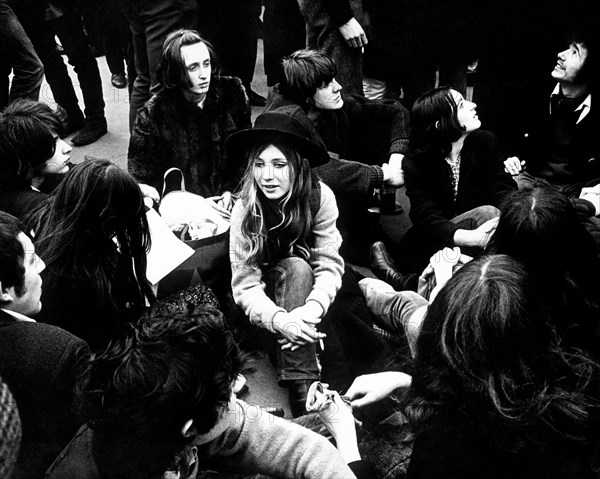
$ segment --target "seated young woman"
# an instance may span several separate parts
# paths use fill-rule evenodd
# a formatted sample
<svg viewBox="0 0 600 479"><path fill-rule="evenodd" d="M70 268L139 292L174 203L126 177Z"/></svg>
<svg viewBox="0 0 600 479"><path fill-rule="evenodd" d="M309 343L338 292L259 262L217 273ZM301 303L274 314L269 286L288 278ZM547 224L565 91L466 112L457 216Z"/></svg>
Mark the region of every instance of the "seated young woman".
<svg viewBox="0 0 600 479"><path fill-rule="evenodd" d="M128 155L128 170L141 183L144 193L158 201L158 193L162 187L164 171L174 166L183 172L187 190L205 197L222 196L221 206L231 207L231 192L238 185L245 165L227 157L225 150L225 140L231 134L239 130L251 127L251 110L240 80L233 77L219 76L216 56L212 46L194 30L179 30L169 35L164 41L161 60L157 74L162 90L148 101L138 112L131 136Z"/></svg>
<svg viewBox="0 0 600 479"><path fill-rule="evenodd" d="M29 214L47 200L48 195L40 190L47 179L63 175L69 170L71 146L61 139L64 129L62 122L54 111L44 103L24 99L14 101L0 113L0 210L7 212L26 222Z"/></svg>
<svg viewBox="0 0 600 479"><path fill-rule="evenodd" d="M400 270L406 273L422 272L432 254L444 247L459 246L464 253L474 256L484 249L495 227L499 213L498 209L506 195L518 187L505 170L495 137L492 133L480 130L481 123L477 116L475 104L464 99L461 94L447 87L440 87L422 96L414 104L411 113L411 123L412 131L409 150L403 162L407 196L410 201L410 216L413 226L402 239L398 255ZM395 286L403 278L394 278L393 265L386 264L385 251L374 252L377 261L371 263L375 274ZM399 284L397 289L406 289L404 284Z"/></svg>
<svg viewBox="0 0 600 479"><path fill-rule="evenodd" d="M333 191L312 174L311 168L324 163L330 159L315 131L297 106L283 110L265 113L258 117L254 128L236 133L228 139L228 153L231 158L246 158L248 164L242 183L240 197L233 209L231 217L230 251L233 297L252 322L277 335L280 345L277 349L277 369L279 385L288 388L293 416L305 414L306 394L311 383L319 379L320 371L317 355L317 343L326 336L316 328L332 303L341 284L344 263L338 252L342 240L336 226L338 211Z"/></svg>
<svg viewBox="0 0 600 479"><path fill-rule="evenodd" d="M121 328L138 318L147 306L155 303L155 297L146 278L146 256L151 242L142 193L134 178L110 161L90 159L77 165L67 174L51 199L38 211L35 244L39 255L47 265L41 276L44 283L42 296L43 308L37 319L61 327L85 340L92 350L103 349ZM208 297L200 295L198 299L219 306L212 292Z"/></svg>

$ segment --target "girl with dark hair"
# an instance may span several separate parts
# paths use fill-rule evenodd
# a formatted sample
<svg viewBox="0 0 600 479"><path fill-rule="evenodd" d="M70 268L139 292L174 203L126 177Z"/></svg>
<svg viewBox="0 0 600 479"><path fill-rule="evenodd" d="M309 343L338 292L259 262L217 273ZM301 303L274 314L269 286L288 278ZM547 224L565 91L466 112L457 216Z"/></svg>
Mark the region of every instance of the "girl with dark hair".
<svg viewBox="0 0 600 479"><path fill-rule="evenodd" d="M412 384L406 399L405 410L415 429L416 437L408 473L408 478L578 478L595 477L592 471L592 449L594 442L594 417L599 405L597 390L598 365L586 351L565 345L555 317L565 312L548 307L548 297L561 292L542 287L536 278L527 274L523 265L507 255L482 257L467 264L449 281L429 307L418 341Z"/></svg>
<svg viewBox="0 0 600 479"><path fill-rule="evenodd" d="M277 348L277 368L279 384L288 388L292 412L296 417L305 413L306 394L311 383L319 379L320 370L316 355L318 342L325 337L316 328L332 303L341 284L344 263L338 252L341 240L336 224L338 213L335 198L331 190L312 175L311 167L328 162L328 155L320 139L299 107L286 107L278 111L265 113L257 118L255 128L238 132L228 140L228 152L233 157L244 156L248 162L241 186L240 198L234 207L231 218L230 256L232 268L232 285L234 298L252 322L277 335L281 348Z"/></svg>
<svg viewBox="0 0 600 479"><path fill-rule="evenodd" d="M64 126L57 114L44 103L23 99L12 102L0 115L0 209L14 215L25 222L29 214L47 200L48 195L39 190L51 190L57 177L61 177L69 170L71 146L61 139L64 132ZM48 183L53 183L52 187L47 187Z"/></svg>
<svg viewBox="0 0 600 479"><path fill-rule="evenodd" d="M128 174L107 160L88 160L72 169L57 189L54 196L39 212L39 222L36 235L36 249L47 265L42 277L44 284L42 297L43 307L38 319L61 327L86 340L93 350L107 345L119 325L137 319L148 302L154 302L154 295L146 278L146 255L150 246L150 237L142 194L135 180Z"/></svg>
<svg viewBox="0 0 600 479"><path fill-rule="evenodd" d="M162 89L139 110L131 137L128 155L128 170L142 185L143 192L156 200L163 183L164 172L171 167L179 168L183 173L188 191L207 197L222 195L222 206L229 208L231 204L231 192L239 182L245 165L227 158L224 147L226 138L238 130L251 127L250 107L240 80L236 78L219 76L215 53L211 45L192 30L179 30L169 35L164 42L160 66L157 73Z"/></svg>
<svg viewBox="0 0 600 479"><path fill-rule="evenodd" d="M494 135L490 132L478 131L481 125L476 113L476 105L464 99L461 94L447 87L440 87L422 96L414 104L411 113L412 133L409 152L403 163L406 185L406 191L410 201L410 216L413 226L401 241L401 269L407 272L421 272L432 254L446 246L459 246L466 253L472 255L482 251L493 232L499 213L498 208L506 194L516 189L516 185L504 168Z"/></svg>

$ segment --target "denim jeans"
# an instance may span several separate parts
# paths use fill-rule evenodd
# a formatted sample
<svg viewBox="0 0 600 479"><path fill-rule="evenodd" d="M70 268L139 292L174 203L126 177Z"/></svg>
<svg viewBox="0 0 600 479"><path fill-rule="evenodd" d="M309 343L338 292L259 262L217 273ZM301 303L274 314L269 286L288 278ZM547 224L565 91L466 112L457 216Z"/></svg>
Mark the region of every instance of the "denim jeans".
<svg viewBox="0 0 600 479"><path fill-rule="evenodd" d="M406 335L412 353L414 354L416 341L420 328L420 321L425 310L421 310L430 304L425 298L413 291L395 291L391 285L381 280L370 278L365 278L358 283L365 297L368 306L374 316L374 322L382 329L396 335ZM422 311L415 315L420 310Z"/></svg>
<svg viewBox="0 0 600 479"><path fill-rule="evenodd" d="M34 100L38 100L44 74L42 63L38 57L31 42L13 10L8 5L5 0L0 0L0 109L16 98L28 98ZM8 77L12 70L14 74L9 92Z"/></svg>
<svg viewBox="0 0 600 479"><path fill-rule="evenodd" d="M312 290L314 282L314 276L311 266L305 261L298 257L287 257L270 266L263 274L263 280L266 285L266 294L279 306L289 312L305 304L306 299ZM288 349L283 351L277 346L277 362L276 366L278 378L278 382L297 380L318 380L320 376L320 369L316 354L316 343L310 343L294 351Z"/></svg>
<svg viewBox="0 0 600 479"><path fill-rule="evenodd" d="M487 221L500 216L500 210L494 206L488 205L484 205L472 209L456 216L449 221L458 225L462 228L460 229L473 230L484 224ZM475 257L482 253L482 249L477 247L462 247L461 252L470 256Z"/></svg>
<svg viewBox="0 0 600 479"><path fill-rule="evenodd" d="M167 35L179 29L197 29L198 5L196 0L174 0L170 1L158 0L146 0L142 2L137 2L134 8L125 9L124 12L128 20L132 36L136 71L137 75L130 98L130 105L129 126L132 131L138 109L142 107L151 96L157 92L159 86L156 75L162 52L162 45Z"/></svg>

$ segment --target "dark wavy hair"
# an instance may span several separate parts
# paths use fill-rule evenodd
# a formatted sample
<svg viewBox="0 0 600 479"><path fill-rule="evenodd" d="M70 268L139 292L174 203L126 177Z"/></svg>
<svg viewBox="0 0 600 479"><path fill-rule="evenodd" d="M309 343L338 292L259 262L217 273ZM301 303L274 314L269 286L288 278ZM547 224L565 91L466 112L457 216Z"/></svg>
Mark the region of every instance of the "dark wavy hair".
<svg viewBox="0 0 600 479"><path fill-rule="evenodd" d="M333 80L337 73L337 68L332 58L316 50L305 49L297 51L282 59L283 75L282 79L277 87L278 91L286 98L306 110L317 90L317 89L327 85Z"/></svg>
<svg viewBox="0 0 600 479"><path fill-rule="evenodd" d="M24 261L25 253L22 244L18 238L19 233L24 232L24 227L18 219L7 213L0 211L0 283L3 289L6 288L14 287L17 295L21 296L24 292L24 278L25 272ZM4 303L0 298L0 306Z"/></svg>
<svg viewBox="0 0 600 479"><path fill-rule="evenodd" d="M560 439L584 442L588 439L589 416L599 407L594 381L600 367L584 351L564 347L554 319L555 313L546 300L554 292L543 288L526 271L523 265L508 255L483 256L469 263L457 272L441 291L430 306L418 338L413 381L405 403L405 411L417 429L444 412L460 415L506 450L515 451L533 443L544 444Z"/></svg>
<svg viewBox="0 0 600 479"><path fill-rule="evenodd" d="M598 31L596 15L593 15L586 19L578 18L578 27L573 29L569 34L567 45L579 44L584 46L587 51L587 57L582 67L577 76L577 80L587 84L589 91L593 92L597 92L600 85L600 35Z"/></svg>
<svg viewBox="0 0 600 479"><path fill-rule="evenodd" d="M260 154L273 143L269 142L256 145L248 152L248 161L241 185L240 200L244 206L244 214L240 231L248 243L247 264L257 267L264 263L268 263L275 259L278 252L293 250L295 254L305 259L309 259L309 236L312 230L313 220L310 208L310 199L316 180L313 176L308 162L295 149L283 144L274 144L284 155L288 162L292 185L288 194L276 204L266 198L258 186L254 175L255 163Z"/></svg>
<svg viewBox="0 0 600 479"><path fill-rule="evenodd" d="M142 194L137 183L132 176L108 160L87 159L70 170L57 188L52 199L39 210L36 243L38 254L46 264L45 285L52 285L65 278L80 280L95 287L99 304L113 311L119 311L125 306L115 303L115 291L129 292L128 305L132 310L143 309L146 298L153 302L154 296L146 277L146 256L150 246L150 236Z"/></svg>
<svg viewBox="0 0 600 479"><path fill-rule="evenodd" d="M100 470L111 470L111 477L138 478L161 477L169 463L188 441L182 434L182 428L189 419L193 419L193 426L201 435L214 427L230 400L232 384L242 366L240 354L231 332L225 327L221 313L217 309L206 308L187 313L150 313L139 320L122 338L113 341L105 351L92 357L76 389L79 407L82 417L95 432L94 455L98 460Z"/></svg>
<svg viewBox="0 0 600 479"><path fill-rule="evenodd" d="M64 125L54 111L46 104L32 100L18 99L9 104L0 114L0 188L5 188L25 185L29 186L31 180L40 170L46 161L54 155L56 147L56 141L53 135L63 136L64 130Z"/></svg>
<svg viewBox="0 0 600 479"><path fill-rule="evenodd" d="M211 78L219 74L219 62L213 46L207 41L201 37L197 31L193 30L185 30L181 29L169 34L166 38L163 44L161 58L157 71L157 78L162 87L168 90L185 90L191 86L186 66L181 53L181 47L201 43L207 47L209 53L211 64Z"/></svg>
<svg viewBox="0 0 600 479"><path fill-rule="evenodd" d="M449 86L442 86L426 93L416 100L411 110L411 130L410 147L420 153L432 153L444 159L450 152L452 143L458 140L464 132L464 128L460 125L457 115L457 107Z"/></svg>

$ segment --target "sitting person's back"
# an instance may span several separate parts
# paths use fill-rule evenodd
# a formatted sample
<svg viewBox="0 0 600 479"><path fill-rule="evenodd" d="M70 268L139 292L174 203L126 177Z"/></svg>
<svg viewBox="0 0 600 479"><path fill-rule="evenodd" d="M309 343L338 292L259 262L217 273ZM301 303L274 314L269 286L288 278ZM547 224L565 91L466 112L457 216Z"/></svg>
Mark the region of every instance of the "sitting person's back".
<svg viewBox="0 0 600 479"><path fill-rule="evenodd" d="M81 411L87 423L63 452L48 471L47 479L76 479L161 478L167 469L180 478L194 477L199 468L244 474L261 473L276 477L337 478L354 477L342 457L326 439L299 426L265 413L256 415L247 412L248 406L234 397L232 387L241 366L238 349L230 332L226 330L221 315L213 308L187 314L153 315L142 318L128 333L90 361L87 375L79 384Z"/></svg>
<svg viewBox="0 0 600 479"><path fill-rule="evenodd" d="M152 301L154 297L146 278L146 253L149 246L149 233L142 196L138 185L131 176L107 160L88 160L72 169L57 189L52 199L40 212L36 238L36 245L47 266L42 276L44 283L43 301L45 306L38 316L38 320L62 327L87 341L93 350L104 348L118 329L139 317L146 305L146 298Z"/></svg>

